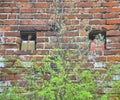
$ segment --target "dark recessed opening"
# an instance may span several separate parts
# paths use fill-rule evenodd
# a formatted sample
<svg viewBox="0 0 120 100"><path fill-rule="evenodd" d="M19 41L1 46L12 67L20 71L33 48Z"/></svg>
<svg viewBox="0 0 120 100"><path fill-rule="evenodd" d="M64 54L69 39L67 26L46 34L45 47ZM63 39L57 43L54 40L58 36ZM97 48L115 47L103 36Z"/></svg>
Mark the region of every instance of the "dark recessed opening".
<svg viewBox="0 0 120 100"><path fill-rule="evenodd" d="M90 42L90 49L91 51L98 50L102 50L106 49L106 31L104 30L92 30L91 32L90 30L89 37L88 35Z"/></svg>
<svg viewBox="0 0 120 100"><path fill-rule="evenodd" d="M21 39L21 44L20 49L23 50L35 50L36 48L36 31L20 31Z"/></svg>

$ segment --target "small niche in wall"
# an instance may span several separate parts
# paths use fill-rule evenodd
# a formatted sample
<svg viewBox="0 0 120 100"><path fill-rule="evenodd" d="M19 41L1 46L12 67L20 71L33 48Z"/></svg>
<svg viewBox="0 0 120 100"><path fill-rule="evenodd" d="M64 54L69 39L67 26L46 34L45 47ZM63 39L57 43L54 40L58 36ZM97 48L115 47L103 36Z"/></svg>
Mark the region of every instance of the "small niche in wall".
<svg viewBox="0 0 120 100"><path fill-rule="evenodd" d="M34 31L20 31L21 39L21 45L20 49L22 50L26 50L24 51L29 50L35 50L36 48L36 32Z"/></svg>
<svg viewBox="0 0 120 100"><path fill-rule="evenodd" d="M102 30L92 30L92 32L91 30L89 34L90 46L90 52L100 51L104 51L106 48L106 31Z"/></svg>

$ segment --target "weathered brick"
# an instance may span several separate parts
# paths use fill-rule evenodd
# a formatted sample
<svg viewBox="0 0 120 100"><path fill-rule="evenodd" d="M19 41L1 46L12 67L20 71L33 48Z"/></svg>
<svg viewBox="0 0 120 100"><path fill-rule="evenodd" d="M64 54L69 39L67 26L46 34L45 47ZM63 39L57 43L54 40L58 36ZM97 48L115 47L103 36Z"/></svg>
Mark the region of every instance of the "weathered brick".
<svg viewBox="0 0 120 100"><path fill-rule="evenodd" d="M70 31L75 30L79 29L78 28L77 26L72 25L70 26L66 26L66 29Z"/></svg>
<svg viewBox="0 0 120 100"><path fill-rule="evenodd" d="M41 15L37 14L33 16L35 17L33 18L40 19L50 19L50 15L46 14L39 14Z"/></svg>
<svg viewBox="0 0 120 100"><path fill-rule="evenodd" d="M3 13L4 11L4 9L2 8L0 8L0 13Z"/></svg>
<svg viewBox="0 0 120 100"><path fill-rule="evenodd" d="M10 7L17 7L16 4L17 3L10 3Z"/></svg>
<svg viewBox="0 0 120 100"><path fill-rule="evenodd" d="M77 17L74 15L67 15L67 18L70 19L75 19Z"/></svg>
<svg viewBox="0 0 120 100"><path fill-rule="evenodd" d="M102 27L101 25L102 29L109 30L114 30L118 29L118 26L116 25L102 25Z"/></svg>
<svg viewBox="0 0 120 100"><path fill-rule="evenodd" d="M19 49L19 46L21 45L15 44L11 44L13 43L9 44L2 44L4 50L11 49Z"/></svg>
<svg viewBox="0 0 120 100"><path fill-rule="evenodd" d="M88 19L93 18L92 14L81 14L77 16L79 17L77 18L82 19Z"/></svg>
<svg viewBox="0 0 120 100"><path fill-rule="evenodd" d="M92 13L99 13L97 12L101 13L99 12L105 12L105 9L103 8L91 8L89 12Z"/></svg>
<svg viewBox="0 0 120 100"><path fill-rule="evenodd" d="M29 14L23 14L25 13L19 15L20 20L21 19L30 19L34 18L33 15Z"/></svg>
<svg viewBox="0 0 120 100"><path fill-rule="evenodd" d="M17 18L17 14L13 13L11 14L9 14L8 17L10 19L16 19Z"/></svg>
<svg viewBox="0 0 120 100"><path fill-rule="evenodd" d="M107 20L107 24L120 24L120 19L111 19L113 20L109 19L111 20Z"/></svg>
<svg viewBox="0 0 120 100"><path fill-rule="evenodd" d="M7 50L6 53L6 55L13 55L14 54L14 50Z"/></svg>
<svg viewBox="0 0 120 100"><path fill-rule="evenodd" d="M119 6L119 2L115 1L111 1L113 2L107 2L102 4L102 6L112 7L115 6Z"/></svg>
<svg viewBox="0 0 120 100"><path fill-rule="evenodd" d="M107 33L106 33L109 37L109 35L114 36L120 35L120 31L118 30L110 30L112 31L107 31Z"/></svg>
<svg viewBox="0 0 120 100"><path fill-rule="evenodd" d="M50 6L49 3L34 3L34 7L37 8L48 8Z"/></svg>
<svg viewBox="0 0 120 100"><path fill-rule="evenodd" d="M73 6L78 7L92 7L94 5L91 3L84 2L81 2L77 3Z"/></svg>
<svg viewBox="0 0 120 100"><path fill-rule="evenodd" d="M17 80L21 79L21 76L19 74L15 75L14 74L12 75L8 75L6 78L9 80Z"/></svg>
<svg viewBox="0 0 120 100"><path fill-rule="evenodd" d="M73 37L74 36L78 36L79 34L79 32L77 31L75 32L68 32L64 35L66 36Z"/></svg>
<svg viewBox="0 0 120 100"><path fill-rule="evenodd" d="M120 49L120 44L118 43L114 43L112 44L108 44L106 45L108 49Z"/></svg>
<svg viewBox="0 0 120 100"><path fill-rule="evenodd" d="M9 25L17 25L18 24L18 20L6 20L5 19L4 24Z"/></svg>
<svg viewBox="0 0 120 100"><path fill-rule="evenodd" d="M28 2L28 0L20 0L20 2Z"/></svg>
<svg viewBox="0 0 120 100"><path fill-rule="evenodd" d="M22 10L21 8L21 13L35 13L36 11L36 9L30 9L32 8L28 9L24 8Z"/></svg>
<svg viewBox="0 0 120 100"><path fill-rule="evenodd" d="M92 20L91 19L90 24L96 24L94 25L102 24L106 24L106 20L105 20L99 19L101 20Z"/></svg>
<svg viewBox="0 0 120 100"><path fill-rule="evenodd" d="M108 55L120 55L120 50L114 49L113 50L109 50L105 51L105 54Z"/></svg>
<svg viewBox="0 0 120 100"><path fill-rule="evenodd" d="M94 58L96 62L97 60L98 62L101 61L105 62L107 60L106 57L107 56L99 56L101 57L96 57Z"/></svg>
<svg viewBox="0 0 120 100"><path fill-rule="evenodd" d="M0 14L0 19L7 19L7 14Z"/></svg>
<svg viewBox="0 0 120 100"><path fill-rule="evenodd" d="M108 56L107 59L109 61L120 61L120 56Z"/></svg>
<svg viewBox="0 0 120 100"><path fill-rule="evenodd" d="M11 13L12 11L12 9L8 7L8 8L3 9L4 11L4 13Z"/></svg>
<svg viewBox="0 0 120 100"><path fill-rule="evenodd" d="M10 31L11 29L11 27L9 26L4 26L4 29L2 30L6 31Z"/></svg>
<svg viewBox="0 0 120 100"><path fill-rule="evenodd" d="M94 20L95 18L99 19L97 18L101 19L102 17L102 15L100 14L95 13L93 16Z"/></svg>
<svg viewBox="0 0 120 100"><path fill-rule="evenodd" d="M120 43L120 36L114 36L112 37L107 37L108 40L110 40L110 43Z"/></svg>
<svg viewBox="0 0 120 100"><path fill-rule="evenodd" d="M112 8L114 7L110 8L112 7L109 8L105 11L110 12L112 13L113 12L120 12L120 8Z"/></svg>
<svg viewBox="0 0 120 100"><path fill-rule="evenodd" d="M20 32L16 32L12 31L14 32L5 32L5 36L7 36L7 37L9 36L12 37L10 36L15 37L20 36Z"/></svg>
<svg viewBox="0 0 120 100"><path fill-rule="evenodd" d="M17 7L22 8L32 8L33 4L31 3L27 3L29 2L25 3L17 3Z"/></svg>
<svg viewBox="0 0 120 100"><path fill-rule="evenodd" d="M119 18L119 14L117 12L116 14L110 13L106 13L108 14L103 14L103 18L108 18L106 19L111 18Z"/></svg>
<svg viewBox="0 0 120 100"><path fill-rule="evenodd" d="M36 38L38 39L35 41L40 42L48 42L50 40L47 38L42 38L44 37L40 38Z"/></svg>
<svg viewBox="0 0 120 100"><path fill-rule="evenodd" d="M0 55L5 55L5 50L0 50Z"/></svg>
<svg viewBox="0 0 120 100"><path fill-rule="evenodd" d="M41 37L46 35L45 34L44 32L37 32L37 37Z"/></svg>
<svg viewBox="0 0 120 100"><path fill-rule="evenodd" d="M0 3L0 7L8 7L9 5L9 3Z"/></svg>
<svg viewBox="0 0 120 100"><path fill-rule="evenodd" d="M46 44L42 43L37 43L36 46L37 50L40 49L44 49L44 45Z"/></svg>
<svg viewBox="0 0 120 100"><path fill-rule="evenodd" d="M49 50L36 50L32 52L34 53L32 54L36 54L43 55L49 54Z"/></svg>

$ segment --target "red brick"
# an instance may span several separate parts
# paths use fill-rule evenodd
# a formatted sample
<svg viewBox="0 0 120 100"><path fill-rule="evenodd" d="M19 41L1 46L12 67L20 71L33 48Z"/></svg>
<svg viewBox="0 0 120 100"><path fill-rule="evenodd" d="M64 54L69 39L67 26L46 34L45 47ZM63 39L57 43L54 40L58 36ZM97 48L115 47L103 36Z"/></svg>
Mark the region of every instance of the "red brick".
<svg viewBox="0 0 120 100"><path fill-rule="evenodd" d="M49 45L51 44L46 43L44 48L47 49L51 49L56 48L54 43L54 45Z"/></svg>
<svg viewBox="0 0 120 100"><path fill-rule="evenodd" d="M20 23L22 25L35 25L36 23L36 21L34 20L21 20Z"/></svg>
<svg viewBox="0 0 120 100"><path fill-rule="evenodd" d="M11 19L16 19L17 15L18 14L13 13L11 14L9 14L8 18Z"/></svg>
<svg viewBox="0 0 120 100"><path fill-rule="evenodd" d="M38 0L38 2L45 2L47 0Z"/></svg>
<svg viewBox="0 0 120 100"><path fill-rule="evenodd" d="M120 8L109 8L108 7L107 12L112 12L110 13L115 12L120 12Z"/></svg>
<svg viewBox="0 0 120 100"><path fill-rule="evenodd" d="M101 19L102 18L102 14L97 14L96 12L93 16L93 18L96 18L99 19L97 18Z"/></svg>
<svg viewBox="0 0 120 100"><path fill-rule="evenodd" d="M9 25L17 25L18 24L18 20L6 20L5 19L4 24Z"/></svg>
<svg viewBox="0 0 120 100"><path fill-rule="evenodd" d="M35 13L36 11L36 9L23 9L25 8L21 9L21 13Z"/></svg>
<svg viewBox="0 0 120 100"><path fill-rule="evenodd" d="M8 7L9 5L9 3L0 3L0 7Z"/></svg>
<svg viewBox="0 0 120 100"><path fill-rule="evenodd" d="M109 61L120 61L120 56L108 56L107 59Z"/></svg>
<svg viewBox="0 0 120 100"><path fill-rule="evenodd" d="M11 27L9 26L4 26L4 31L10 31L11 29Z"/></svg>
<svg viewBox="0 0 120 100"><path fill-rule="evenodd" d="M98 24L105 24L106 22L106 20L101 20L103 19L99 20L92 20L91 19L90 24L100 25Z"/></svg>
<svg viewBox="0 0 120 100"><path fill-rule="evenodd" d="M91 8L89 12L92 13L99 13L97 12L101 13L99 12L105 12L105 9L103 8Z"/></svg>
<svg viewBox="0 0 120 100"><path fill-rule="evenodd" d="M95 61L106 61L106 59L107 61L106 56L101 56L99 57L95 57Z"/></svg>
<svg viewBox="0 0 120 100"><path fill-rule="evenodd" d="M112 31L107 31L107 35L109 36L110 35L115 36L120 35L120 31L118 30L110 30Z"/></svg>
<svg viewBox="0 0 120 100"><path fill-rule="evenodd" d="M67 15L67 18L70 19L75 19L77 17L74 15Z"/></svg>
<svg viewBox="0 0 120 100"><path fill-rule="evenodd" d="M76 26L72 25L70 26L66 26L66 28L68 31L77 30L79 28Z"/></svg>
<svg viewBox="0 0 120 100"><path fill-rule="evenodd" d="M32 19L33 17L33 15L29 14L23 14L19 15L19 18L22 19Z"/></svg>
<svg viewBox="0 0 120 100"><path fill-rule="evenodd" d="M7 78L9 80L17 80L21 79L21 77L18 73L17 75L8 75Z"/></svg>
<svg viewBox="0 0 120 100"><path fill-rule="evenodd" d="M10 8L5 8L4 11L4 13L12 13L12 9Z"/></svg>
<svg viewBox="0 0 120 100"><path fill-rule="evenodd" d="M102 4L102 6L112 7L115 6L119 6L119 2L111 1L113 2L107 2Z"/></svg>
<svg viewBox="0 0 120 100"><path fill-rule="evenodd" d="M16 4L17 3L10 3L10 7L17 7Z"/></svg>
<svg viewBox="0 0 120 100"><path fill-rule="evenodd" d="M49 50L36 50L32 53L35 54L44 55L49 54Z"/></svg>
<svg viewBox="0 0 120 100"><path fill-rule="evenodd" d="M12 50L6 50L6 55L13 55L14 53L14 51Z"/></svg>
<svg viewBox="0 0 120 100"><path fill-rule="evenodd" d="M119 14L107 13L108 14L103 14L103 18L108 18L106 19L111 18L119 18Z"/></svg>
<svg viewBox="0 0 120 100"><path fill-rule="evenodd" d="M12 13L19 13L19 8L13 8L12 11Z"/></svg>
<svg viewBox="0 0 120 100"><path fill-rule="evenodd" d="M20 2L28 2L28 0L20 0Z"/></svg>
<svg viewBox="0 0 120 100"><path fill-rule="evenodd" d="M77 3L73 6L78 7L92 7L94 5L91 3L84 2L81 2Z"/></svg>
<svg viewBox="0 0 120 100"><path fill-rule="evenodd" d="M37 61L41 61L43 58L43 56L34 56Z"/></svg>
<svg viewBox="0 0 120 100"><path fill-rule="evenodd" d="M50 40L47 38L42 38L44 37L40 38L36 38L38 39L35 41L40 42L48 42Z"/></svg>
<svg viewBox="0 0 120 100"><path fill-rule="evenodd" d="M89 19L94 17L90 14L82 14L77 16L79 17L77 18L82 19Z"/></svg>
<svg viewBox="0 0 120 100"><path fill-rule="evenodd" d="M120 55L120 50L116 49L112 49L114 50L109 50L105 51L105 54L108 55Z"/></svg>
<svg viewBox="0 0 120 100"><path fill-rule="evenodd" d="M115 43L113 44L108 44L105 46L109 49L120 49L120 44L119 43Z"/></svg>
<svg viewBox="0 0 120 100"><path fill-rule="evenodd" d="M9 49L19 49L19 46L21 45L15 44L4 44L1 46L5 46L2 48L6 50Z"/></svg>
<svg viewBox="0 0 120 100"><path fill-rule="evenodd" d="M5 36L12 36L13 37L20 36L20 32L5 32Z"/></svg>
<svg viewBox="0 0 120 100"><path fill-rule="evenodd" d="M50 6L49 3L34 3L34 7L37 8L48 8Z"/></svg>
<svg viewBox="0 0 120 100"><path fill-rule="evenodd" d="M37 19L50 19L50 15L46 14L42 14L38 15L38 14L33 16Z"/></svg>
<svg viewBox="0 0 120 100"><path fill-rule="evenodd" d="M48 24L46 23L42 24L44 25L38 25L34 26L34 29L38 31L50 31L50 27L51 28L49 25L45 25L43 24Z"/></svg>
<svg viewBox="0 0 120 100"><path fill-rule="evenodd" d="M77 31L75 32L68 32L64 35L67 36L71 37L75 36L79 36L79 32Z"/></svg>
<svg viewBox="0 0 120 100"><path fill-rule="evenodd" d="M4 9L2 8L0 8L0 13L3 13L4 11Z"/></svg>
<svg viewBox="0 0 120 100"><path fill-rule="evenodd" d="M107 20L107 24L120 24L120 19L113 19L111 20Z"/></svg>
<svg viewBox="0 0 120 100"><path fill-rule="evenodd" d="M112 37L108 37L106 38L112 42L110 43L120 43L120 36L114 36Z"/></svg>
<svg viewBox="0 0 120 100"><path fill-rule="evenodd" d="M102 29L110 30L114 30L118 29L118 26L116 25L102 25L102 27L101 25Z"/></svg>
<svg viewBox="0 0 120 100"><path fill-rule="evenodd" d="M31 3L27 3L29 2L25 3L19 3L18 2L17 7L22 8L32 8L33 4Z"/></svg>
<svg viewBox="0 0 120 100"><path fill-rule="evenodd" d="M74 38L68 37L64 37L60 39L64 42L69 42Z"/></svg>
<svg viewBox="0 0 120 100"><path fill-rule="evenodd" d="M45 36L45 33L43 32L37 32L37 37Z"/></svg>
<svg viewBox="0 0 120 100"><path fill-rule="evenodd" d="M7 19L7 14L0 14L0 19Z"/></svg>
<svg viewBox="0 0 120 100"><path fill-rule="evenodd" d="M53 32L48 31L50 32L45 32L45 36L56 36L56 34L57 33Z"/></svg>
<svg viewBox="0 0 120 100"><path fill-rule="evenodd" d="M18 55L25 55L23 56L28 55L32 55L33 53L33 51L29 50L26 51L22 50L17 50L13 52L15 53L13 54ZM19 58L22 60L23 60L20 56Z"/></svg>
<svg viewBox="0 0 120 100"><path fill-rule="evenodd" d="M36 46L37 49L44 49L44 45L46 44L43 43L37 43Z"/></svg>
<svg viewBox="0 0 120 100"><path fill-rule="evenodd" d="M5 54L5 50L0 50L0 55L4 55Z"/></svg>
<svg viewBox="0 0 120 100"><path fill-rule="evenodd" d="M42 13L47 12L45 13L50 13L52 11L49 12L50 9L47 9L46 12L44 8L37 8L37 12L36 10L37 13ZM51 7L51 9L52 9L52 8Z"/></svg>

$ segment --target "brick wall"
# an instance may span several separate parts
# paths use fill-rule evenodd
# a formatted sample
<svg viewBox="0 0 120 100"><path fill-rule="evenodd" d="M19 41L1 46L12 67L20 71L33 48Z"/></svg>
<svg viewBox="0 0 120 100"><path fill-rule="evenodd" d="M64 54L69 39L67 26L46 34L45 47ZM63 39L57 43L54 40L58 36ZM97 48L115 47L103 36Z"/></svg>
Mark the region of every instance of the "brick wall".
<svg viewBox="0 0 120 100"><path fill-rule="evenodd" d="M56 43L56 36L57 32L52 31L51 28L51 24L55 24L54 19L56 16L54 9L55 4L52 2L55 0L0 0L0 33L5 35L9 41L11 41L15 40L15 43L4 44L0 44L0 53L1 57L10 59L10 61L6 66L6 67L2 68L1 71L5 71L7 67L8 67L12 65L13 64L12 59L17 57L23 60L28 60L32 57L35 57L38 61L42 59L44 55L49 54L54 47L57 47L57 44L53 46L51 43ZM107 41L106 46L105 55L103 56L95 57L96 61L101 61L108 62L110 61L116 63L120 63L120 10L120 1L118 0L64 0L61 4L64 11L63 16L65 25L66 32L62 38L61 39L62 43L64 43L63 47L61 48L66 48L66 43L73 39L73 38L77 41L72 43L67 44L70 50L71 49L76 49L77 47L76 42L77 42L81 43L84 47L84 39L88 37L87 31L82 31L86 24L87 25L95 29L102 30L106 30L106 39ZM20 31L32 31L30 30L34 31L35 29L37 35L36 42L36 50L32 51L21 51L20 48L20 44L21 40L20 35ZM16 79L20 79L20 77L18 73L15 77L11 74L7 79L11 80ZM2 77L0 77L1 79L2 81Z"/></svg>

